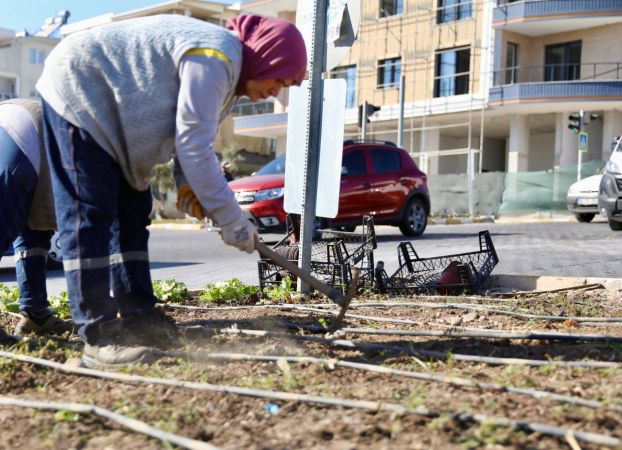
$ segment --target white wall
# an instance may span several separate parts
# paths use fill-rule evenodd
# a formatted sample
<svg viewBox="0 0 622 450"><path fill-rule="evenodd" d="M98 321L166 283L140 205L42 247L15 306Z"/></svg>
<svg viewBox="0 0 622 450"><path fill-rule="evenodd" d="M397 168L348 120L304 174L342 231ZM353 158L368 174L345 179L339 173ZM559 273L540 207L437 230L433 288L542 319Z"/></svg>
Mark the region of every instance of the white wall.
<svg viewBox="0 0 622 450"><path fill-rule="evenodd" d="M554 163L555 133L551 133L530 135L529 146L529 158L528 171L540 171L550 169L552 168Z"/></svg>

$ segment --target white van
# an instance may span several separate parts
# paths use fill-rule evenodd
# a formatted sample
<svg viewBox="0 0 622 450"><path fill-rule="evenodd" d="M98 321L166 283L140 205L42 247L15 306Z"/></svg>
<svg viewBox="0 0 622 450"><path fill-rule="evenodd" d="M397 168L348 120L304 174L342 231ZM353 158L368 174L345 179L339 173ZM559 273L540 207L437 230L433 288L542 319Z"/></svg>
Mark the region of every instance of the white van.
<svg viewBox="0 0 622 450"><path fill-rule="evenodd" d="M613 152L605 167L605 172L600 182L598 198L598 206L600 214L607 217L611 229L617 231L622 230L622 136L617 136L616 143Z"/></svg>

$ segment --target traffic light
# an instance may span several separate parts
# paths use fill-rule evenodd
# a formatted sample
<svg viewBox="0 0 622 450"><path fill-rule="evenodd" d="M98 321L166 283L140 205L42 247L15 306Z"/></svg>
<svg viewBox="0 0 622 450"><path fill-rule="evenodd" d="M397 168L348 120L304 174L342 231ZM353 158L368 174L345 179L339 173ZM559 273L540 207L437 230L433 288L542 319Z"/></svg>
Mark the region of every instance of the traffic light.
<svg viewBox="0 0 622 450"><path fill-rule="evenodd" d="M381 107L365 102L361 105L359 105L358 114L358 127L362 127L363 110L365 107L365 118L366 122L370 122L369 117L377 111L381 109Z"/></svg>
<svg viewBox="0 0 622 450"><path fill-rule="evenodd" d="M582 119L580 115L578 114L572 114L568 116L569 123L568 127L573 133L578 134L581 130L582 132Z"/></svg>

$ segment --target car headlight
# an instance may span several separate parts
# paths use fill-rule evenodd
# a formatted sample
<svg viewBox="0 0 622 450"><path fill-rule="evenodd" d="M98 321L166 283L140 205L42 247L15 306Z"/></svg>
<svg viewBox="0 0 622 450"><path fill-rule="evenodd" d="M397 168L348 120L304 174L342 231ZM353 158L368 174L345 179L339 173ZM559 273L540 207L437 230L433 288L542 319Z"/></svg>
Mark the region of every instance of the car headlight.
<svg viewBox="0 0 622 450"><path fill-rule="evenodd" d="M284 193L284 187L275 188L257 191L255 198L257 202L269 200L278 198L283 197Z"/></svg>
<svg viewBox="0 0 622 450"><path fill-rule="evenodd" d="M568 190L567 192L567 196L576 196L578 195L580 190L576 187L573 185L571 185Z"/></svg>
<svg viewBox="0 0 622 450"><path fill-rule="evenodd" d="M619 166L614 162L610 160L606 162L606 171L611 173L615 173L617 174L622 173Z"/></svg>

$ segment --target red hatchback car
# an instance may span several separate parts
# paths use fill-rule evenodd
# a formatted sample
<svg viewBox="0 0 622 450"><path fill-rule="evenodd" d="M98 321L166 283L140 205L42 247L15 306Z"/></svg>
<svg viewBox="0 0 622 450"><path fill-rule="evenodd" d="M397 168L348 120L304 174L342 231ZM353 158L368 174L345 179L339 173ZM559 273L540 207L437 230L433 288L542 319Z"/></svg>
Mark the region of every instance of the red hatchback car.
<svg viewBox="0 0 622 450"><path fill-rule="evenodd" d="M420 236L425 230L430 209L430 203L426 174L420 171L406 151L389 142L368 142L344 141L341 182L338 215L333 219L322 219L322 225L345 230L352 230L362 223L363 216L370 215L374 217L375 224L397 225L405 236ZM231 181L229 185L234 192L238 202L249 218L257 225L260 232L280 231L284 230L286 213L283 208L285 157L283 154L265 166L252 176Z"/></svg>

